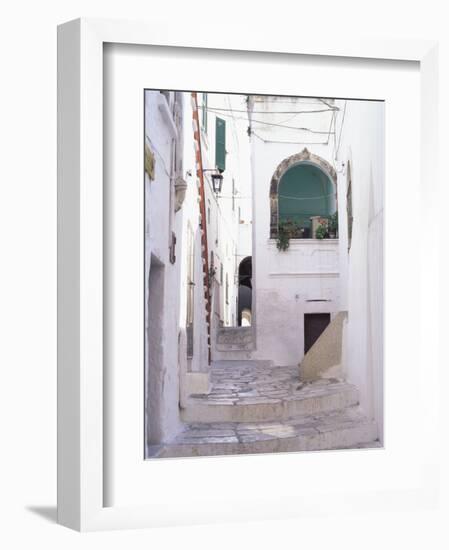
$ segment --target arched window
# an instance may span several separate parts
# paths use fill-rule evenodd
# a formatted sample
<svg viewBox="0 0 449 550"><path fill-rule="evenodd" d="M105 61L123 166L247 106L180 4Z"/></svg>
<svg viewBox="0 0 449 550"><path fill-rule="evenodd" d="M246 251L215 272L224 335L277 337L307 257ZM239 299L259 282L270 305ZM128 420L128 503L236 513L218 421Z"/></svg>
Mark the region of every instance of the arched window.
<svg viewBox="0 0 449 550"><path fill-rule="evenodd" d="M292 236L310 238L312 235L312 218L317 217L328 219L336 212L336 203L334 186L329 177L317 166L307 163L301 163L288 169L281 178L278 189L279 213L279 226L287 224L298 232Z"/></svg>
<svg viewBox="0 0 449 550"><path fill-rule="evenodd" d="M312 237L317 225L313 220L319 221L323 218L329 219L337 212L336 193L337 174L330 163L318 156L311 153L305 148L303 151L283 160L277 168L272 178L270 186L270 207L271 211L270 226L270 238L276 238L279 234L279 227L288 228L290 238Z"/></svg>

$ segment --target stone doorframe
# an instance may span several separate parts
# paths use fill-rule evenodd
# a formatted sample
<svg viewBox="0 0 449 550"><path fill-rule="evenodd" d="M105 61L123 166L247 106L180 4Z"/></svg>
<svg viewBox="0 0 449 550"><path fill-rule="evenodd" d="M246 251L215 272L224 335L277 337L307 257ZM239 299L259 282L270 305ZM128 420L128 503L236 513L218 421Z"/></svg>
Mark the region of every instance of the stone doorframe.
<svg viewBox="0 0 449 550"><path fill-rule="evenodd" d="M291 167L303 163L317 166L320 170L324 172L334 184L337 189L337 175L335 170L330 163L317 155L313 154L306 147L302 151L284 159L278 166L272 177L270 185L270 238L276 238L278 234L279 213L278 196L278 189L281 178Z"/></svg>

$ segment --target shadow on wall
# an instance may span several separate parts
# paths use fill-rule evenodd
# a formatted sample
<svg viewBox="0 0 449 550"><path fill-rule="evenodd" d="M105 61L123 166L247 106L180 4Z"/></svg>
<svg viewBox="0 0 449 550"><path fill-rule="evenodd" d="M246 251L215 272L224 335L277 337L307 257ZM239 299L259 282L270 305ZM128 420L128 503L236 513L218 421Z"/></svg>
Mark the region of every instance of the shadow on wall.
<svg viewBox="0 0 449 550"><path fill-rule="evenodd" d="M147 373L146 380L147 388L146 419L147 423L146 430L149 443L154 444L160 443L162 438L162 398L164 369L163 350L163 333L164 289L164 264L152 255L149 274L148 291L148 336L147 340L148 344L148 349L146 350L147 360Z"/></svg>
<svg viewBox="0 0 449 550"><path fill-rule="evenodd" d="M347 318L347 312L339 312L321 334L305 355L300 365L300 379L304 381L312 381L321 378L335 377L336 378L342 378L343 374L342 365L342 337L344 324Z"/></svg>

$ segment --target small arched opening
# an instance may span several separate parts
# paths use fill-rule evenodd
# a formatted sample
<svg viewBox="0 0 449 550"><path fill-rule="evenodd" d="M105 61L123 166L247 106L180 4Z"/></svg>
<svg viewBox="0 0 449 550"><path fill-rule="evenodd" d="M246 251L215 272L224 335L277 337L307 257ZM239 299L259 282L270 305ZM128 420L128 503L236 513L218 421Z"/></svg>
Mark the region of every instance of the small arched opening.
<svg viewBox="0 0 449 550"><path fill-rule="evenodd" d="M238 281L239 279L238 296L238 326L251 326L252 322L252 259L250 255L241 261L239 266Z"/></svg>

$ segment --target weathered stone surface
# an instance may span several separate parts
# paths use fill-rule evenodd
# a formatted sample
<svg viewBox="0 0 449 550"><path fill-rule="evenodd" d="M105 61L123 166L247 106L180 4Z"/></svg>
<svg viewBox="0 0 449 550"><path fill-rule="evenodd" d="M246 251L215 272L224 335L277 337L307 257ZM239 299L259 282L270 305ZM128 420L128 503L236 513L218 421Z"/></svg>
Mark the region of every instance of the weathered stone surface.
<svg viewBox="0 0 449 550"><path fill-rule="evenodd" d="M253 338L253 331L252 327L224 327L217 330L216 341L212 351L213 357L216 360L224 359L245 360L250 359L252 350L254 349Z"/></svg>
<svg viewBox="0 0 449 550"><path fill-rule="evenodd" d="M313 382L299 382L297 367L275 367L268 361L218 361L213 364L211 376L212 386L210 394L190 398L184 412L184 431L171 441L150 448L150 457L180 457L307 451L353 448L379 448L376 423L365 417L358 405L358 388L337 379L324 379Z"/></svg>
<svg viewBox="0 0 449 550"><path fill-rule="evenodd" d="M377 447L377 425L365 417L358 407L358 391L354 386L337 379L325 379L314 382L299 383L297 367L274 367L270 362L256 361L218 361L213 364L211 375L212 386L210 394L190 398L183 412L185 424L183 432L171 441L150 448L150 457L181 457L307 451L331 449Z"/></svg>
<svg viewBox="0 0 449 550"><path fill-rule="evenodd" d="M253 343L252 328L250 327L226 327L218 329L217 334L217 344L233 346L244 346Z"/></svg>
<svg viewBox="0 0 449 550"><path fill-rule="evenodd" d="M328 372L333 376L342 374L340 366L341 362L343 325L347 317L346 312L339 312L332 321L326 328L304 357L299 367L300 379L303 381L308 381L317 380L328 375Z"/></svg>
<svg viewBox="0 0 449 550"><path fill-rule="evenodd" d="M297 415L341 409L358 403L358 392L354 386L335 379L323 380L311 383L300 383L297 367L274 367L269 361L215 361L212 366L211 377L212 388L207 396L190 397L182 413L182 417L185 422L213 422L226 421L237 422L278 420Z"/></svg>
<svg viewBox="0 0 449 550"><path fill-rule="evenodd" d="M377 440L377 427L373 421L367 419L357 407L350 407L341 411L302 416L276 422L232 423L211 423L206 425L207 429L198 428L199 424L186 425L185 431L172 441L161 447L154 448L153 456L164 457L177 457L284 452L311 451L351 448L376 448L380 446Z"/></svg>

